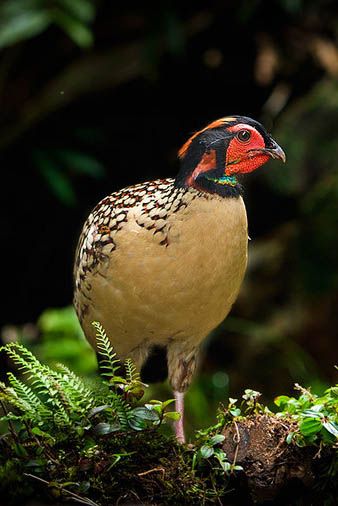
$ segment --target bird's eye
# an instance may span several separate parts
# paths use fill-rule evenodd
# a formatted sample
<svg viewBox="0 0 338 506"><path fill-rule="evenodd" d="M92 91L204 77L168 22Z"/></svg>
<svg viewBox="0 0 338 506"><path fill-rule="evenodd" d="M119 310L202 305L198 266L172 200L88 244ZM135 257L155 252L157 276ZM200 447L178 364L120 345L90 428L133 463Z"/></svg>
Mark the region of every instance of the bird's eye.
<svg viewBox="0 0 338 506"><path fill-rule="evenodd" d="M248 142L250 140L251 136L251 132L247 130L241 130L237 133L237 137L239 141L244 142Z"/></svg>

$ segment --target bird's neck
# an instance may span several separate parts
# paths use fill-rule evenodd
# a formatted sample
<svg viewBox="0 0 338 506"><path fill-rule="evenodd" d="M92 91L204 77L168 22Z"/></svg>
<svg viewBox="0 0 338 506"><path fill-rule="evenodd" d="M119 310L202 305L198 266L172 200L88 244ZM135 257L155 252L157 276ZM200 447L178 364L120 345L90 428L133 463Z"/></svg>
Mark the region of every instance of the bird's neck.
<svg viewBox="0 0 338 506"><path fill-rule="evenodd" d="M201 154L196 153L195 156L188 156L181 161L181 168L175 180L175 186L179 188L187 188L191 187L197 190L211 194L216 194L222 197L227 197L238 198L242 193L242 187L238 182L236 176L232 175L226 175L224 172L225 160L220 158L215 150Z"/></svg>

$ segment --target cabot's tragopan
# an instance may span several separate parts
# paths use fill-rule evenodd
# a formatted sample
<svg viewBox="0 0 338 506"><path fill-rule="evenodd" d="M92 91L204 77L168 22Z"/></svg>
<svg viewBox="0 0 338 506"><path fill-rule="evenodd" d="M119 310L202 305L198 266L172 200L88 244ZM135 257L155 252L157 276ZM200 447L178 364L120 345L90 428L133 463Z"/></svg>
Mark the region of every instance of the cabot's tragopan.
<svg viewBox="0 0 338 506"><path fill-rule="evenodd" d="M75 285L74 304L87 340L95 347L95 330L91 324L94 320L100 322L105 329L120 359L130 357L155 380L164 379L159 368L161 355L166 355L167 372L176 400L176 410L182 414L175 427L178 440L184 441L183 415L184 407L184 394L192 379L201 342L227 316L238 294L246 268L248 235L245 205L241 196L242 188L237 179L237 175L252 172L271 158L279 159L285 162L285 153L259 122L247 117L234 116L218 119L190 137L179 151L180 169L176 178L152 181L125 188L106 197L94 208L84 225L78 244L74 269Z"/></svg>

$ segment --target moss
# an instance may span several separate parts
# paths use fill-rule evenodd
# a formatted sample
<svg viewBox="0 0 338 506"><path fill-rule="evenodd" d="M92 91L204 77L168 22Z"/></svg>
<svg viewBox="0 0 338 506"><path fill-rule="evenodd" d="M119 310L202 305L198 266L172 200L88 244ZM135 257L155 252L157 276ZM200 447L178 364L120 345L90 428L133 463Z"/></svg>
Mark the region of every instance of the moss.
<svg viewBox="0 0 338 506"><path fill-rule="evenodd" d="M217 424L198 432L193 445L179 445L173 437L162 434L161 425L167 421L177 420L178 414L167 409L173 400L163 402L155 400L139 405L145 387L131 361L126 363L126 378L115 375L119 365L105 332L99 327L99 338L105 358L104 376L99 387L87 385L66 367L60 365L56 371L38 362L34 356L20 344L10 344L4 348L23 373L29 376L29 382L23 382L12 373L8 373L8 385L0 383L0 404L3 409L2 421L6 423L8 432L0 437L0 497L7 506L21 504L30 499L58 502L71 499L92 506L110 506L116 504L224 504L254 504L272 500L281 504L306 504L305 500L315 498L328 504L337 494L337 386L327 389L321 397L297 385L298 397L279 396L274 400L281 412L275 414L259 403L260 393L246 389L241 401L230 398L227 407L219 410Z"/></svg>
<svg viewBox="0 0 338 506"><path fill-rule="evenodd" d="M19 496L21 504L28 497L39 497L43 499L62 497L68 498L68 490L81 496L88 496L99 505L148 503L153 504L202 504L215 495L214 491L208 488L207 482L192 471L191 460L188 449L176 443L174 438L161 435L157 429L139 432L114 434L104 437L91 448L91 455L80 455L77 449L69 447L69 442L65 445L61 444L54 448L54 461L47 461L45 466L33 475L46 481L49 485L28 476L29 470L28 466L30 457L28 447L26 459L8 459L0 469L2 497L6 497L8 505L17 503Z"/></svg>

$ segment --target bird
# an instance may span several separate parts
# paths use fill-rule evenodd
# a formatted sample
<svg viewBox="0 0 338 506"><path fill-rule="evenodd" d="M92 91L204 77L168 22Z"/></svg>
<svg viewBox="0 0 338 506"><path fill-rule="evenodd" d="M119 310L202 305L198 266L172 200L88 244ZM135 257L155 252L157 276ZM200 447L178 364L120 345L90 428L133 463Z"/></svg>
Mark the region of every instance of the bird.
<svg viewBox="0 0 338 506"><path fill-rule="evenodd" d="M110 194L98 203L85 222L77 246L74 265L74 304L81 326L88 341L95 349L95 330L91 322L98 321L104 327L118 357L133 359L139 371L147 371L156 379L163 379L167 375L174 393L176 410L181 416L175 423L176 438L180 443L185 443L184 424L184 396L194 375L201 343L227 316L238 295L247 266L248 228L241 178L272 159L286 160L283 150L259 122L249 117L235 115L217 119L191 135L178 152L178 170L176 178L159 179L130 186ZM159 367L160 359L166 361ZM156 365L159 372L156 378Z"/></svg>

